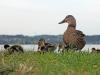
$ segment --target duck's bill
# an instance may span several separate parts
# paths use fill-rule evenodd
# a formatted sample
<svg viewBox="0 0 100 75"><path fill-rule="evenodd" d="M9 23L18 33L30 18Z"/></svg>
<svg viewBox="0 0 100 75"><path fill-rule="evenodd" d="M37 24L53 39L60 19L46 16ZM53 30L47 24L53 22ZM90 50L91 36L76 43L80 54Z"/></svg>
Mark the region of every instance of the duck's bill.
<svg viewBox="0 0 100 75"><path fill-rule="evenodd" d="M61 24L65 22L64 20L60 22L57 24Z"/></svg>

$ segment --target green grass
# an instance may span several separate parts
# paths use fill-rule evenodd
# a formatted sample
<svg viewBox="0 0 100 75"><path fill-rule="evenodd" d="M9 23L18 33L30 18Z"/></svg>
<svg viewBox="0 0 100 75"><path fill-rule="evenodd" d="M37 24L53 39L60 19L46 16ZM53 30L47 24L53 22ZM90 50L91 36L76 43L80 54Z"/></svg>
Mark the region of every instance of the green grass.
<svg viewBox="0 0 100 75"><path fill-rule="evenodd" d="M55 53L49 53L41 54L33 52L26 52L23 54L15 53L11 55L6 55L2 53L4 52L1 52L0 55L0 75L100 75L100 53L84 53L72 52L68 52L59 54Z"/></svg>

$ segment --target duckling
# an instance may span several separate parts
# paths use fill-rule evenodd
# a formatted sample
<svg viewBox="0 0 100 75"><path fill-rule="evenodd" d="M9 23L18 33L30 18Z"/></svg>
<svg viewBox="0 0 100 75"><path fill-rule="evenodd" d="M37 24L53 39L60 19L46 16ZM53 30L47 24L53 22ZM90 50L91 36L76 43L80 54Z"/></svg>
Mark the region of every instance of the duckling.
<svg viewBox="0 0 100 75"><path fill-rule="evenodd" d="M98 49L92 48L92 52L100 52L100 49Z"/></svg>
<svg viewBox="0 0 100 75"><path fill-rule="evenodd" d="M43 51L45 48L45 40L44 39L40 39L38 42L38 51Z"/></svg>
<svg viewBox="0 0 100 75"><path fill-rule="evenodd" d="M48 52L49 51L53 51L55 49L55 45L52 44L45 41L45 39L40 39L38 42L38 51Z"/></svg>
<svg viewBox="0 0 100 75"><path fill-rule="evenodd" d="M13 45L11 46L7 44L5 44L4 47L5 50L8 50L9 54L11 54L15 52L15 51L18 52L22 52L23 54L24 51L22 46L18 45Z"/></svg>
<svg viewBox="0 0 100 75"><path fill-rule="evenodd" d="M58 47L58 52L64 52L65 48L65 44L61 42L59 42Z"/></svg>
<svg viewBox="0 0 100 75"><path fill-rule="evenodd" d="M84 47L86 43L85 38L85 34L83 34L83 32L79 30L76 30L76 19L71 15L69 15L65 17L65 19L58 23L60 24L64 23L68 23L68 25L67 29L64 33L63 40L67 48L71 49L80 50Z"/></svg>

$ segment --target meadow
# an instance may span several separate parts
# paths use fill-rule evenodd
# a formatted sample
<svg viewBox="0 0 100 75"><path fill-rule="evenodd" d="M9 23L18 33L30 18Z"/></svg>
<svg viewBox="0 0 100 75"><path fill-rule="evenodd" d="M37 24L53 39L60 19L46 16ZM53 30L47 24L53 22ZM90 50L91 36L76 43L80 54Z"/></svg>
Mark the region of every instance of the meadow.
<svg viewBox="0 0 100 75"><path fill-rule="evenodd" d="M37 52L28 51L24 53L15 53L10 55L8 54L4 54L4 52L0 52L0 75L100 75L100 53L94 53L82 52L84 53L76 52L71 52L59 53L59 54L51 52L50 54L49 52L47 53L41 54Z"/></svg>

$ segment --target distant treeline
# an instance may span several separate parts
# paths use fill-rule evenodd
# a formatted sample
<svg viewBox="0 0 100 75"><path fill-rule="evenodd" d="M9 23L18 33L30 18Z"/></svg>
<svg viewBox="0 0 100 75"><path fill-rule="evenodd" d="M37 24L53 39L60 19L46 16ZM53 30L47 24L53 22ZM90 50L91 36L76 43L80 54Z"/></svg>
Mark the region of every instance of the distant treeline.
<svg viewBox="0 0 100 75"><path fill-rule="evenodd" d="M45 35L31 36L17 35L0 35L0 44L36 44L40 38L42 38L51 43L57 44L58 43L63 41L63 36L61 35ZM94 35L90 36L86 36L86 40L87 44L100 44L100 35Z"/></svg>

